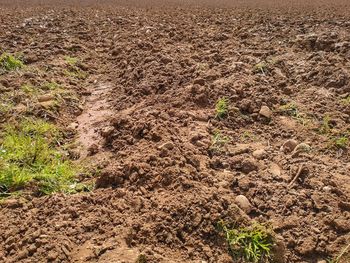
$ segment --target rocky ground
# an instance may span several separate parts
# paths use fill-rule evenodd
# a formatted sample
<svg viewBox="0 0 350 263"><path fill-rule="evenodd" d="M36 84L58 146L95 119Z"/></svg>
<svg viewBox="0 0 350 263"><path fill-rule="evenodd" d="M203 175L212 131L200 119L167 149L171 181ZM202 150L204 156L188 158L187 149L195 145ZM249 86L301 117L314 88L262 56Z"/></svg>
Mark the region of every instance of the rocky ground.
<svg viewBox="0 0 350 263"><path fill-rule="evenodd" d="M350 241L350 96L350 33L349 6L346 1L326 6L314 3L274 6L272 1L259 1L258 10L251 1L244 4L236 2L229 8L196 7L182 3L174 9L153 4L134 6L105 1L99 6L90 6L94 1L84 2L79 8L79 1L55 5L52 0L39 7L34 0L22 6L20 1L0 1L0 52L21 54L27 67L20 71L0 74L0 93L3 105L11 100L11 109L0 114L2 126L23 116L37 116L53 122L68 134L66 141L78 145L67 151L70 159L96 169L93 180L96 188L90 192L73 194L60 193L40 197L28 194L2 200L0 218L0 262L135 262L143 254L149 262L232 262L226 243L215 226L220 219L245 225L252 220L269 223L278 237L275 262L319 262L336 256ZM20 90L24 83L38 84L54 81L64 87L64 91L52 98L44 92L33 101ZM225 101L228 109L220 119L216 110L218 100ZM73 71L67 71L67 56L77 58L79 62ZM340 262L349 262L345 253Z"/></svg>

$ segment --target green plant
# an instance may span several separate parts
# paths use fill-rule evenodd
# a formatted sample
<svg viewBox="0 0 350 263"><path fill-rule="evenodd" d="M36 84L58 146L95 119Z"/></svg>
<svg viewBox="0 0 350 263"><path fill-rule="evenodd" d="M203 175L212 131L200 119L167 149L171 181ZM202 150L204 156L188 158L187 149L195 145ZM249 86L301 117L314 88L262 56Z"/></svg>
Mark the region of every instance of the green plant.
<svg viewBox="0 0 350 263"><path fill-rule="evenodd" d="M321 126L319 130L320 133L323 134L329 134L331 131L330 121L330 117L329 115L325 115L322 120Z"/></svg>
<svg viewBox="0 0 350 263"><path fill-rule="evenodd" d="M65 62L71 66L75 66L78 62L78 59L74 57L66 56L64 58Z"/></svg>
<svg viewBox="0 0 350 263"><path fill-rule="evenodd" d="M341 149L345 149L347 146L349 142L349 140L347 136L345 135L341 135L341 136L334 138L333 138L332 142L333 140L333 145L338 148Z"/></svg>
<svg viewBox="0 0 350 263"><path fill-rule="evenodd" d="M0 150L0 188L3 195L10 194L31 185L35 185L40 193L45 194L61 191L67 191L74 181L74 177L76 173L71 162L64 157L64 154L57 149L57 141L59 138L59 132L55 126L44 121L30 119L22 121L18 126L9 125L5 128L1 137Z"/></svg>
<svg viewBox="0 0 350 263"><path fill-rule="evenodd" d="M280 112L281 112L289 116L296 117L298 117L299 113L298 107L295 103L291 102L292 103L288 103L279 107Z"/></svg>
<svg viewBox="0 0 350 263"><path fill-rule="evenodd" d="M10 71L19 69L23 67L24 65L22 61L18 58L12 55L7 53L3 53L0 57L0 68L1 68L6 71Z"/></svg>
<svg viewBox="0 0 350 263"><path fill-rule="evenodd" d="M53 81L51 82L46 82L42 85L42 89L48 90L52 90L52 91L60 89L62 87L59 84Z"/></svg>
<svg viewBox="0 0 350 263"><path fill-rule="evenodd" d="M216 104L216 118L221 118L219 119L226 117L228 114L229 109L228 106L229 101L228 100L226 97L223 97L218 100Z"/></svg>
<svg viewBox="0 0 350 263"><path fill-rule="evenodd" d="M229 137L225 136L222 135L220 131L214 131L214 134L212 138L212 143L210 149L216 151L222 150L221 149L222 147L230 141Z"/></svg>
<svg viewBox="0 0 350 263"><path fill-rule="evenodd" d="M29 94L34 94L38 93L38 89L32 85L30 84L25 84L21 86L21 89L24 93Z"/></svg>
<svg viewBox="0 0 350 263"><path fill-rule="evenodd" d="M253 72L256 73L261 73L265 75L269 70L269 66L267 62L263 61L262 61L258 63L253 67Z"/></svg>
<svg viewBox="0 0 350 263"><path fill-rule="evenodd" d="M256 141L257 139L256 135L255 135L249 131L244 131L240 137L241 141L245 142L248 141Z"/></svg>
<svg viewBox="0 0 350 263"><path fill-rule="evenodd" d="M293 102L291 102L284 105L280 106L278 111L281 113L291 117L304 126L310 124L310 119L306 114L299 111L298 105Z"/></svg>
<svg viewBox="0 0 350 263"><path fill-rule="evenodd" d="M72 77L74 78L83 80L87 78L88 74L85 72L76 67L73 67L73 68L69 70L65 70L64 73L67 76Z"/></svg>
<svg viewBox="0 0 350 263"><path fill-rule="evenodd" d="M237 228L229 228L225 222L221 220L218 224L218 228L224 235L229 247L229 251L232 257L237 260L244 260L255 263L260 262L267 260L271 257L271 250L274 243L274 238L272 230L269 229L263 225L255 223L247 227Z"/></svg>
<svg viewBox="0 0 350 263"><path fill-rule="evenodd" d="M350 96L349 96L345 98L340 100L341 103L345 105L350 105Z"/></svg>

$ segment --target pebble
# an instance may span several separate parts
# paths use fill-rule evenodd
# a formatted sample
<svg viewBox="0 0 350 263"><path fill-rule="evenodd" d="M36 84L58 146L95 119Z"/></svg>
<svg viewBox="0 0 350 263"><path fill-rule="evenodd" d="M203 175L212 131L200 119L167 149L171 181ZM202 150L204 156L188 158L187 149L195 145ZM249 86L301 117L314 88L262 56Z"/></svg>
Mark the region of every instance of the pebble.
<svg viewBox="0 0 350 263"><path fill-rule="evenodd" d="M103 128L102 127L101 134L104 138L105 138L109 137L114 131L114 127L112 126L108 126Z"/></svg>
<svg viewBox="0 0 350 263"><path fill-rule="evenodd" d="M159 146L160 151L161 150L163 149L172 150L174 148L174 144L171 142L167 142Z"/></svg>
<svg viewBox="0 0 350 263"><path fill-rule="evenodd" d="M273 113L272 112L269 107L265 106L262 106L259 112L260 115L266 118L271 119Z"/></svg>
<svg viewBox="0 0 350 263"><path fill-rule="evenodd" d="M274 176L279 176L277 177L281 176L281 169L278 164L274 163L271 163L270 170L271 174Z"/></svg>
<svg viewBox="0 0 350 263"><path fill-rule="evenodd" d="M281 151L285 153L289 153L293 151L296 147L298 144L298 142L297 141L293 139L288 139L290 140L285 141L281 147Z"/></svg>
<svg viewBox="0 0 350 263"><path fill-rule="evenodd" d="M239 195L235 197L235 202L246 214L247 212L247 214L251 212L252 208L252 206L247 198L243 195Z"/></svg>
<svg viewBox="0 0 350 263"><path fill-rule="evenodd" d="M257 159L263 159L267 157L267 152L263 149L257 149L259 150L255 150L252 154L254 158L255 157Z"/></svg>
<svg viewBox="0 0 350 263"><path fill-rule="evenodd" d="M38 97L38 102L45 102L50 101L55 99L55 97L51 94L44 94L46 95L42 95Z"/></svg>
<svg viewBox="0 0 350 263"><path fill-rule="evenodd" d="M79 124L76 122L74 122L70 124L67 128L70 130L76 130L78 128Z"/></svg>

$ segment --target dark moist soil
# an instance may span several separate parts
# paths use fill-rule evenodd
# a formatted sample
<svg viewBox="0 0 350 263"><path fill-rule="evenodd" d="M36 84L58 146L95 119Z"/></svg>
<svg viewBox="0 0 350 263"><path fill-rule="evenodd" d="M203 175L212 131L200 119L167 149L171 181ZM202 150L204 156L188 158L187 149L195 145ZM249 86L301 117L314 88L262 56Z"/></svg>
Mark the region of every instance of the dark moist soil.
<svg viewBox="0 0 350 263"><path fill-rule="evenodd" d="M194 2L182 2L178 8L159 7L164 4L153 0L136 8L131 4L119 6L111 1L104 1L100 6L90 7L92 1L55 4L47 0L44 7L38 7L38 1L4 1L0 3L0 52L22 53L28 66L44 69L42 75L9 73L0 76L0 95L17 90L26 80L34 83L49 79L58 80L77 96L77 100L66 100L54 117L46 111L35 111L73 133L72 137L79 145L72 157L102 170L96 181L96 189L91 192L72 195L58 194L42 197L25 196L2 201L0 216L0 262L135 262L141 253L151 262L232 262L223 239L216 229L216 223L221 219L243 225L253 220L270 223L278 236L277 262L317 262L336 255L348 244L350 236L350 159L348 149L334 146L334 140L341 136L350 136L350 103L345 100L350 94L350 34L349 5L346 0L322 7L322 1L297 2L291 5L286 1L276 7L272 1L258 1L256 9L253 1L231 4L230 8L193 7ZM73 80L64 75L63 58L68 55L82 60L81 68L90 74L86 80ZM225 119L215 119L215 102L224 96L229 102L229 112ZM228 140L220 146L211 144L215 133ZM16 103L14 116L24 114L19 99ZM251 204L242 204L240 195L244 195Z"/></svg>

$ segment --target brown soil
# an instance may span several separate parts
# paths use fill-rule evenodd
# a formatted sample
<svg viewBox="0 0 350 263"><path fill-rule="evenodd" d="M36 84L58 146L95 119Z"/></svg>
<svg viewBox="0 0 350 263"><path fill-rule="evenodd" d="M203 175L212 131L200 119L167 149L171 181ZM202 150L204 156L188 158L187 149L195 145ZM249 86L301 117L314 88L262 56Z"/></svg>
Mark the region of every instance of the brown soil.
<svg viewBox="0 0 350 263"><path fill-rule="evenodd" d="M350 136L350 102L344 102L350 95L350 38L349 5L346 0L330 4L325 1L296 1L291 5L288 0L278 5L274 1L222 2L211 8L209 3L167 1L178 8L167 8L162 1L137 2L105 1L97 6L96 1L46 2L40 7L38 1L0 1L0 52L22 52L28 64L46 70L42 75L5 74L0 76L0 92L16 91L28 79L35 83L45 79L55 79L78 96L78 100L66 101L57 112L39 111L35 114L49 119L74 132L74 139L80 146L78 150L79 160L103 169L96 180L96 189L91 192L72 195L58 194L42 197L25 196L1 202L0 225L0 262L135 262L141 253L151 262L232 262L225 241L217 231L216 224L220 219L245 224L253 220L270 223L282 244L277 254L285 259L278 262L317 262L336 255L350 242L350 158L348 149L334 146L334 138ZM66 55L77 57L84 63L80 66L90 74L85 80L69 80L63 73L62 58ZM228 98L230 108L228 116L222 119L215 118L215 103L222 97ZM212 138L217 131L230 140L221 147L213 149ZM244 211L235 198L239 195L247 196L252 208ZM23 114L20 100L16 106L16 114ZM267 65L262 69L253 67L262 61ZM288 105L295 105L297 112L286 110Z"/></svg>

